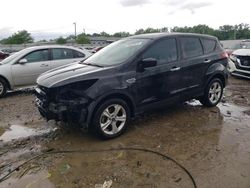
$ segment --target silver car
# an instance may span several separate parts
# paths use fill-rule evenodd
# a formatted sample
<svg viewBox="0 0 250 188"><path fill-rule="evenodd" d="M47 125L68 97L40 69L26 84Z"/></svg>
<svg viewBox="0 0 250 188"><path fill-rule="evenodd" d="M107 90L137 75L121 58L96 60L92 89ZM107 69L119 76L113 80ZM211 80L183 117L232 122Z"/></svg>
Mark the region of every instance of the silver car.
<svg viewBox="0 0 250 188"><path fill-rule="evenodd" d="M235 51L234 51L231 55L229 59L229 64L228 69L231 74L231 75L244 78L250 79L250 49L240 49Z"/></svg>
<svg viewBox="0 0 250 188"><path fill-rule="evenodd" d="M4 96L8 90L13 90L18 88L22 88L29 87L35 85L37 79L39 75L47 71L64 65L82 60L90 56L92 54L86 50L72 47L64 46L56 46L40 46L27 48L16 53L12 55L0 62L0 97Z"/></svg>

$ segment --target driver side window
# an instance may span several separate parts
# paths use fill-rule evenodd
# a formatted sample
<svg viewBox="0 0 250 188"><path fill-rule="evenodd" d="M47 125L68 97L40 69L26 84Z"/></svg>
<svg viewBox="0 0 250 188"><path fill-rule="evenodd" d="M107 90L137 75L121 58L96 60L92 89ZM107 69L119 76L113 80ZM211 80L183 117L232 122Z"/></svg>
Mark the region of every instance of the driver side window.
<svg viewBox="0 0 250 188"><path fill-rule="evenodd" d="M153 58L157 60L157 62L159 65L164 64L170 62L176 61L178 56L177 53L177 49L176 40L173 38L167 38L169 39L164 39L157 42L150 47L143 55L143 59L148 58Z"/></svg>
<svg viewBox="0 0 250 188"><path fill-rule="evenodd" d="M27 63L39 62L44 61L48 61L49 59L49 53L47 49L43 50L38 50L30 53L24 57L23 58L27 60Z"/></svg>

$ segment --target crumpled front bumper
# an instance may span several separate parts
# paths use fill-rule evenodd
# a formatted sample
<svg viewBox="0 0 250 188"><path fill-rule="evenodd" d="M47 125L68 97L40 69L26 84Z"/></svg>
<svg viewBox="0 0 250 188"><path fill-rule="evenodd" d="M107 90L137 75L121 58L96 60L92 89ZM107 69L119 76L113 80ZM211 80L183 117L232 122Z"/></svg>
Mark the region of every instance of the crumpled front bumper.
<svg viewBox="0 0 250 188"><path fill-rule="evenodd" d="M68 100L50 101L46 95L47 94L40 90L42 89L36 88L35 91L36 97L37 95L36 102L36 106L37 106L40 113L45 119L50 120L62 121L67 122L71 122L84 123L86 120L88 111L87 108L87 104L89 103L88 99L82 99Z"/></svg>

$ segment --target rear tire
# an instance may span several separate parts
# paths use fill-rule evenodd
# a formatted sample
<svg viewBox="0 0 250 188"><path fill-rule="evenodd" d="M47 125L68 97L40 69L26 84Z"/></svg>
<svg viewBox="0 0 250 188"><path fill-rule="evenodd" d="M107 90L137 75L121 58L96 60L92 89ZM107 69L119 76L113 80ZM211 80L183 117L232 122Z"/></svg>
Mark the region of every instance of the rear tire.
<svg viewBox="0 0 250 188"><path fill-rule="evenodd" d="M223 84L221 80L217 78L213 78L206 87L205 90L204 96L202 96L199 100L203 105L209 107L213 107L217 105L220 101L223 95Z"/></svg>
<svg viewBox="0 0 250 188"><path fill-rule="evenodd" d="M126 130L128 122L129 122L130 118L130 111L129 107L125 101L121 99L109 99L101 104L96 111L92 121L91 130L94 133L98 136L104 139L109 139L117 137L121 135Z"/></svg>
<svg viewBox="0 0 250 188"><path fill-rule="evenodd" d="M1 78L0 79L0 98L4 97L6 95L7 89L7 84L5 80Z"/></svg>

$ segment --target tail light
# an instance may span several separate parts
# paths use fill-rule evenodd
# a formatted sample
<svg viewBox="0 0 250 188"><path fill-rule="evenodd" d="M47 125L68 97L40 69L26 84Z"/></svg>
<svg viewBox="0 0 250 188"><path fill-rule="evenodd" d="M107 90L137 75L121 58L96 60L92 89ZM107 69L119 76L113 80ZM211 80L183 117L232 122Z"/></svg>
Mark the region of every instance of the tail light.
<svg viewBox="0 0 250 188"><path fill-rule="evenodd" d="M221 54L221 58L224 58L222 59L227 58L229 57L227 52L225 51L224 50Z"/></svg>

